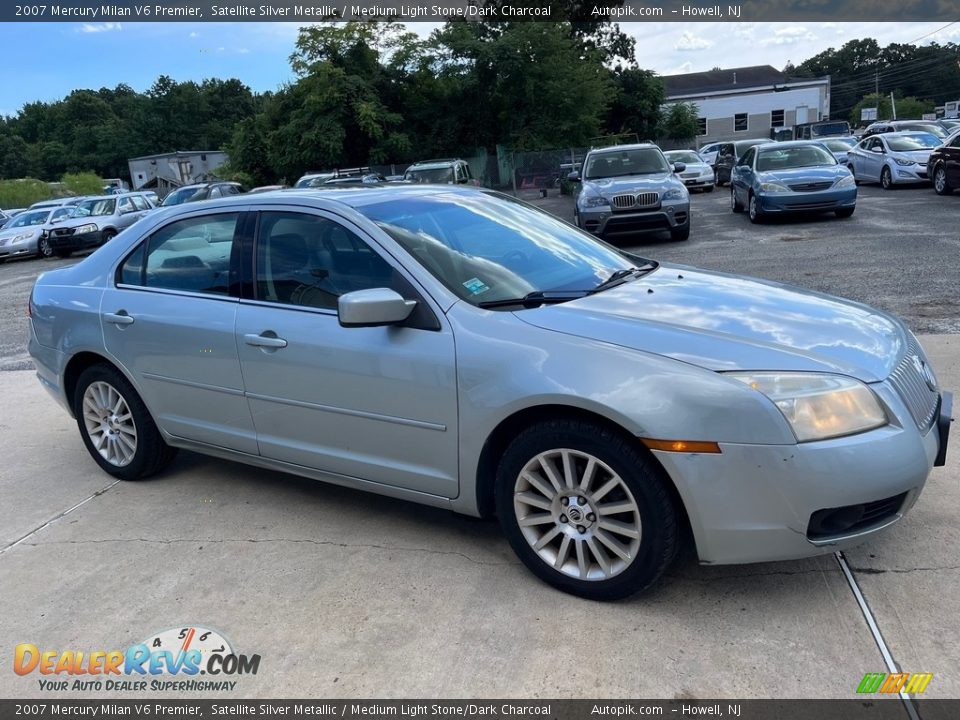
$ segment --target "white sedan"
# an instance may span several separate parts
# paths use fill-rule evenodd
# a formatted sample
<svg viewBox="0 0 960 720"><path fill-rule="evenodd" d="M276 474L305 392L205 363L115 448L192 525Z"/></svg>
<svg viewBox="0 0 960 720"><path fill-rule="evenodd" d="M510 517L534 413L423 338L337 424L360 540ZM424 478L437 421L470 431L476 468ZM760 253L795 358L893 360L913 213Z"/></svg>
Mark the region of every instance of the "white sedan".
<svg viewBox="0 0 960 720"><path fill-rule="evenodd" d="M940 139L930 133L920 132L896 132L874 135L864 139L847 153L847 166L858 182L879 182L886 190L897 184L929 182L927 164L931 151L941 143Z"/></svg>

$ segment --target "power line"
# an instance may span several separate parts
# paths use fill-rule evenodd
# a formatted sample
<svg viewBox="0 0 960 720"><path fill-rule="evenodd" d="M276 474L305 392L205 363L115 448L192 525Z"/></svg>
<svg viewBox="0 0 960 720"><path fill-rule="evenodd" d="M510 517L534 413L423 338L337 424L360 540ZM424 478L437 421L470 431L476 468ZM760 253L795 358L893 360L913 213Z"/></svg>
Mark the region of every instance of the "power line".
<svg viewBox="0 0 960 720"><path fill-rule="evenodd" d="M960 22L960 20L951 22L936 30L920 37L903 44L913 44L919 41L936 34L945 29L951 26Z"/></svg>

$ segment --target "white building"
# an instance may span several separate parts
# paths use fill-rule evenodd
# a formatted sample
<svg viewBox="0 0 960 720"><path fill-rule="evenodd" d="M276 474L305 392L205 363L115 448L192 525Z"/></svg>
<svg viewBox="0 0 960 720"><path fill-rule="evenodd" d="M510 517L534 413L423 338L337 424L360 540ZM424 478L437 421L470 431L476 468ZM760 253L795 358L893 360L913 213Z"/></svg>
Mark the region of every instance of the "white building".
<svg viewBox="0 0 960 720"><path fill-rule="evenodd" d="M227 154L220 151L178 151L140 157L127 160L134 189L155 189L161 197L172 190L185 185L216 179L216 170L228 160Z"/></svg>
<svg viewBox="0 0 960 720"><path fill-rule="evenodd" d="M830 78L799 79L791 78L769 65L764 65L667 76L663 77L667 106L680 102L696 104L701 128L698 147L712 140L770 138L772 128L791 128L799 124L818 121L829 118L830 98Z"/></svg>

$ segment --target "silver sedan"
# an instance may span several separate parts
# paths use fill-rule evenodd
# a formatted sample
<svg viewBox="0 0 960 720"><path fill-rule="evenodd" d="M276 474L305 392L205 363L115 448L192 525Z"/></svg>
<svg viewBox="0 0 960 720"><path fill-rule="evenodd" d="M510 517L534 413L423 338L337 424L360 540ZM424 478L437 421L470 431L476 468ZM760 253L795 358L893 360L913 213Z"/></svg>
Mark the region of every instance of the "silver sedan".
<svg viewBox="0 0 960 720"><path fill-rule="evenodd" d="M503 195L477 189L420 185L335 191L280 191L187 204L152 213L78 264L44 273L30 294L30 349L41 384L75 417L83 443L104 472L129 481L165 469L177 449L186 449L478 516L497 514L512 548L535 575L566 592L610 600L644 589L659 579L689 535L703 563L741 563L813 556L864 541L900 519L915 503L933 466L944 462L951 406L915 337L897 319L867 306L773 283L661 264L616 249L542 211Z"/></svg>
<svg viewBox="0 0 960 720"><path fill-rule="evenodd" d="M898 184L912 184L929 182L927 171L927 162L931 153L940 143L940 139L929 133L912 131L877 134L864 139L847 153L847 166L858 182L879 182L884 189L889 189Z"/></svg>
<svg viewBox="0 0 960 720"><path fill-rule="evenodd" d="M72 206L57 206L23 211L5 223L0 230L0 262L17 257L30 257L40 255L48 258L53 254L43 241L46 232L72 215L76 209Z"/></svg>

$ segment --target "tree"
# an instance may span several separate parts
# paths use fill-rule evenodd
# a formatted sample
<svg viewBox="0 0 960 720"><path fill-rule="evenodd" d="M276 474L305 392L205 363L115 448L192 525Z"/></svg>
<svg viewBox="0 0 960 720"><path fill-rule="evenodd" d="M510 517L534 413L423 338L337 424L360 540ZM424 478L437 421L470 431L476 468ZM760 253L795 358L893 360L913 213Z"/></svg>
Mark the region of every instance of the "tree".
<svg viewBox="0 0 960 720"><path fill-rule="evenodd" d="M675 142L686 141L695 139L699 133L699 111L696 105L692 103L677 103L669 106L665 114L662 126L662 135Z"/></svg>
<svg viewBox="0 0 960 720"><path fill-rule="evenodd" d="M877 119L893 119L893 106L889 95L881 95L871 94L863 97L861 101L856 104L850 114L850 121L853 126L861 123L861 111L865 108L877 108ZM933 102L920 100L914 97L895 97L896 111L897 118L920 118L925 113L933 112Z"/></svg>
<svg viewBox="0 0 960 720"><path fill-rule="evenodd" d="M637 68L615 69L612 75L615 90L607 116L606 129L609 134L635 133L641 139L656 137L661 121L661 108L665 99L663 83L653 72Z"/></svg>

